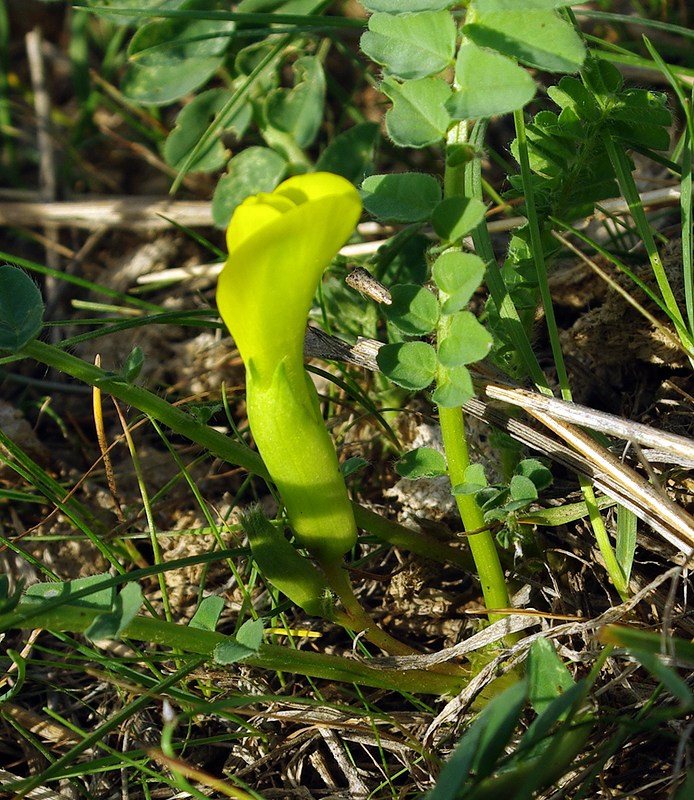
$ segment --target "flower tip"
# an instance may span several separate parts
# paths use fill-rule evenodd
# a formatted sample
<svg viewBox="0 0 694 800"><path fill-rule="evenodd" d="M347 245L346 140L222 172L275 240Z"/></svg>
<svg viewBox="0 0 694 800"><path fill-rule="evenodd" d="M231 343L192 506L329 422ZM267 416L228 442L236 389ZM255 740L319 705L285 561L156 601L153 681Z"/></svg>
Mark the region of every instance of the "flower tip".
<svg viewBox="0 0 694 800"><path fill-rule="evenodd" d="M275 193L291 199L297 205L318 200L332 196L338 196L353 197L361 210L361 198L358 191L351 182L338 174L326 172L317 172L294 176L284 181L275 189Z"/></svg>

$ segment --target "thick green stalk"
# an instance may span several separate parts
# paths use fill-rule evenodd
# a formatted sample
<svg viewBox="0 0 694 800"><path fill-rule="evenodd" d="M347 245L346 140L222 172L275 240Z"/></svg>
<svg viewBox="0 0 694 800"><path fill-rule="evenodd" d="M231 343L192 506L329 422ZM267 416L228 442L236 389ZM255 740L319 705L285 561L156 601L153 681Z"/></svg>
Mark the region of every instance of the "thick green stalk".
<svg viewBox="0 0 694 800"><path fill-rule="evenodd" d="M305 372L303 352L305 328L317 286L327 266L351 234L363 209L359 193L348 180L332 173L316 172L292 176L270 192L247 197L234 211L227 230L228 257L218 280L216 296L218 309L246 366L246 407L250 430L266 467L280 493L291 526L299 543L321 561L341 559L356 543L357 531L352 508L333 442L322 418L316 388Z"/></svg>
<svg viewBox="0 0 694 800"><path fill-rule="evenodd" d="M454 495L465 531L480 531L466 536L468 541L482 589L487 608L509 608L509 599L503 571L494 539L490 531L486 529L483 514L473 495ZM466 470L469 465L467 442L465 436L463 414L461 408L447 408L439 407L439 416L442 435L448 466L448 471L452 486L464 483ZM490 623L501 619L504 615L489 614Z"/></svg>

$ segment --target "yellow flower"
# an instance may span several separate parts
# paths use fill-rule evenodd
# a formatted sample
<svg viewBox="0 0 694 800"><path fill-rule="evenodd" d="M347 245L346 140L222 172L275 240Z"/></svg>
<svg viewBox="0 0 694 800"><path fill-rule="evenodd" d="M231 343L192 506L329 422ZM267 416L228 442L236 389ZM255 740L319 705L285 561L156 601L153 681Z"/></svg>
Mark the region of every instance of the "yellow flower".
<svg viewBox="0 0 694 800"><path fill-rule="evenodd" d="M248 418L255 442L268 470L279 489L297 540L319 559L332 560L350 550L356 539L356 526L332 441L321 418L316 390L303 366L303 342L307 317L322 273L352 232L362 210L358 191L344 178L328 173L313 173L290 178L271 192L248 198L234 212L227 233L229 255L218 282L217 301L220 314L233 337L246 366Z"/></svg>

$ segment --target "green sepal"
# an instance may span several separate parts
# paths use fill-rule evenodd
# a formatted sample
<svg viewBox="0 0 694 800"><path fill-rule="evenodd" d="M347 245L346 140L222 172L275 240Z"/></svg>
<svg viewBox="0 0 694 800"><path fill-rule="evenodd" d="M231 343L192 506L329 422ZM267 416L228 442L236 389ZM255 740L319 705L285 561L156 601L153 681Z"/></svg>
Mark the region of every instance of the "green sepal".
<svg viewBox="0 0 694 800"><path fill-rule="evenodd" d="M331 618L331 595L330 588L322 574L308 559L302 556L284 536L282 532L273 526L258 507L253 507L242 516L241 522L247 534L254 559L264 579L285 595L309 615Z"/></svg>

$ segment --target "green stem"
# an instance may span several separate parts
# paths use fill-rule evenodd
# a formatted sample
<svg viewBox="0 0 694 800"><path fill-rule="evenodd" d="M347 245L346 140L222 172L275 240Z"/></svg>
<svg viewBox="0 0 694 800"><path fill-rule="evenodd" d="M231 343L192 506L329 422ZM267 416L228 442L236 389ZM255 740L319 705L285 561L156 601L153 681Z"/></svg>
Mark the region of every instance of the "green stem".
<svg viewBox="0 0 694 800"><path fill-rule="evenodd" d="M353 590L348 573L343 564L328 561L320 564L322 570L328 582L340 599L345 611L334 615L332 620L341 625L358 633L363 633L365 639L390 655L402 656L415 655L421 655L420 652L394 638L380 627L374 621L364 610ZM431 671L447 675L454 679L458 679L461 674L461 668L455 664L443 664L433 667Z"/></svg>
<svg viewBox="0 0 694 800"><path fill-rule="evenodd" d="M563 399L571 402L572 396L555 318L545 262L540 225L535 206L523 111L516 111L514 115L521 172L523 178L526 210L534 260L552 352ZM596 540L609 575L623 600L628 597L628 585L611 543L598 507L592 485L588 480L580 479L580 485ZM631 174L625 167L626 158L622 150L617 147L610 136L605 136L605 144L635 220L639 211L645 218ZM651 258L654 251L656 259L660 261L649 227L645 224L653 249L647 247ZM660 264L665 286L661 286L667 304L669 298L665 292L670 290Z"/></svg>
<svg viewBox="0 0 694 800"><path fill-rule="evenodd" d="M486 527L482 512L473 495L454 495L465 531L480 531L470 534L467 538L481 585L487 608L509 608L509 599L503 571L493 536L489 530L481 530ZM447 408L439 407L439 416L442 435L448 466L448 471L452 486L464 483L466 470L470 463L465 435L463 414L461 408ZM489 617L490 623L504 618L504 615L491 613Z"/></svg>
<svg viewBox="0 0 694 800"><path fill-rule="evenodd" d="M363 634L365 639L391 655L416 655L417 651L392 637L375 623L364 610L354 593L348 574L342 563L331 561L318 562L330 585L339 598L345 610L343 614L337 613L333 620L342 626Z"/></svg>
<svg viewBox="0 0 694 800"><path fill-rule="evenodd" d="M245 657L244 662L252 666L322 678L333 681L348 682L409 692L439 694L457 693L468 681L470 677L461 669L456 676L440 674L434 671L382 669L371 667L366 663L351 658L299 650L271 644L262 644L257 653ZM210 631L193 630L183 626L177 625L184 632L191 651L213 655L215 647L222 642L228 642L230 637ZM123 631L123 635L146 641L156 641L156 632L168 623L139 616Z"/></svg>

